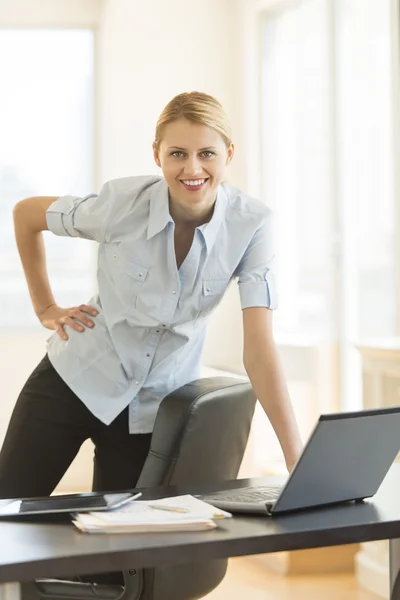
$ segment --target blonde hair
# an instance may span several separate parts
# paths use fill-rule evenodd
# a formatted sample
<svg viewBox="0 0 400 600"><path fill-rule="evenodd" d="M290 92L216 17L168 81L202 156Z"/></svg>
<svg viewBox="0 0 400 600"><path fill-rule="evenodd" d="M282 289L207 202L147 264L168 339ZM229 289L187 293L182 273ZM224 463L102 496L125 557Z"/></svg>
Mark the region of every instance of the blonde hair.
<svg viewBox="0 0 400 600"><path fill-rule="evenodd" d="M192 91L194 92L184 92L174 97L166 106L162 112L157 122L154 143L155 148L158 149L162 139L164 129L166 125L178 119L183 117L192 122L210 127L221 135L227 147L230 147L232 133L230 124L227 116L220 102L210 95L200 92Z"/></svg>

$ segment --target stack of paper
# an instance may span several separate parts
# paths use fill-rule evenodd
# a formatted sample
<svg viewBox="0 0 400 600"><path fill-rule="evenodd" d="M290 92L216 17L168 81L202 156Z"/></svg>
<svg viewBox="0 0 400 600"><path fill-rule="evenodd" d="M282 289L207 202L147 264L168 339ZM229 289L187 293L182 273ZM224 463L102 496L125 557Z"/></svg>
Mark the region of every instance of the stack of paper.
<svg viewBox="0 0 400 600"><path fill-rule="evenodd" d="M73 521L77 528L84 532L93 533L121 533L144 532L177 531L191 531L211 529L217 527L215 520L231 517L232 515L190 495L180 496L151 501L133 501L116 510L101 512L80 513L74 515Z"/></svg>

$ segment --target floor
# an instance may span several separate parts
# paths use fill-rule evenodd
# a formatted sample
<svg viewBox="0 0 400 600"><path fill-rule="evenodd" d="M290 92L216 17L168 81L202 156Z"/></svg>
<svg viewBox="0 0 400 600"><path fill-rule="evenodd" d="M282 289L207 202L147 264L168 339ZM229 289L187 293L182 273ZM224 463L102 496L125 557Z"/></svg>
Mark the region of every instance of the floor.
<svg viewBox="0 0 400 600"><path fill-rule="evenodd" d="M353 574L307 575L293 575L285 577L265 569L260 565L251 562L251 558L242 557L230 559L227 575L218 587L204 598L204 600L327 600L381 600L378 596L369 593L359 588Z"/></svg>

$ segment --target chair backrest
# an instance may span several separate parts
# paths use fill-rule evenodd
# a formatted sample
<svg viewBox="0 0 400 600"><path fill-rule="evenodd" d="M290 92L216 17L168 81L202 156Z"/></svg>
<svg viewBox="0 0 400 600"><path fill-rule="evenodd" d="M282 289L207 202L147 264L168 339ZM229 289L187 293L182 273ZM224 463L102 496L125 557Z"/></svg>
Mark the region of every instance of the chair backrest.
<svg viewBox="0 0 400 600"><path fill-rule="evenodd" d="M149 487L162 485L211 483L236 478L246 446L255 406L255 398L250 384L246 381L224 377L214 377L194 381L182 387L165 397L160 405L156 419L149 453L137 483L137 487Z"/></svg>
<svg viewBox="0 0 400 600"><path fill-rule="evenodd" d="M150 487L162 485L214 483L236 478L245 451L256 402L250 383L238 379L223 377L215 377L197 380L181 387L164 398L159 408L152 437L150 450L136 487ZM225 575L227 564L226 559L166 568L144 569L141 600L194 600L202 597L215 588Z"/></svg>

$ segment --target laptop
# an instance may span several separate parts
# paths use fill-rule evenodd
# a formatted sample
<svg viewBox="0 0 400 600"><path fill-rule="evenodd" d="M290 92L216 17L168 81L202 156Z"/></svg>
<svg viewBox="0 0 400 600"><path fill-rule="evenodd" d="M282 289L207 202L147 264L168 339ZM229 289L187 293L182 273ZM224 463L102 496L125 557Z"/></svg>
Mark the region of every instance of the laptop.
<svg viewBox="0 0 400 600"><path fill-rule="evenodd" d="M232 513L266 514L272 516L316 507L332 505L353 501L361 501L375 495L400 449L400 407L342 413L321 415L299 459L283 487L272 487L261 485L230 489L201 495L201 499Z"/></svg>
<svg viewBox="0 0 400 600"><path fill-rule="evenodd" d="M47 497L0 499L0 517L13 517L29 515L37 515L63 513L68 513L112 510L118 508L131 501L141 496L141 493L134 494L129 492L119 493L112 493L92 492L88 493L59 495Z"/></svg>

